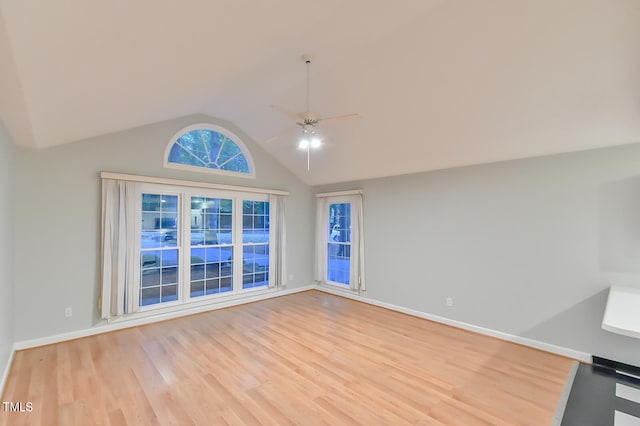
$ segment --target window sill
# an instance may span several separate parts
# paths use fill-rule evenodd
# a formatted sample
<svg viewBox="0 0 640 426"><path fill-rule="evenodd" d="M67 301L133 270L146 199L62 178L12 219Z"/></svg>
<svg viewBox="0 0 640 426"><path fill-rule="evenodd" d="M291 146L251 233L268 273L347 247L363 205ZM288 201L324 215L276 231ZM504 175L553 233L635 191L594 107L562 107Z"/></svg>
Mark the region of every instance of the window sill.
<svg viewBox="0 0 640 426"><path fill-rule="evenodd" d="M262 288L258 289L248 289L238 293L215 297L210 297L203 300L192 301L159 308L146 308L140 311L115 318L108 319L107 322L111 324L121 323L141 319L154 318L161 320L196 314L208 311L250 302L261 299L266 295L276 293L280 290L276 288Z"/></svg>
<svg viewBox="0 0 640 426"><path fill-rule="evenodd" d="M359 294L358 290L351 289L349 286L342 284L330 282L320 282L318 286L322 287L340 292L343 292L349 294Z"/></svg>

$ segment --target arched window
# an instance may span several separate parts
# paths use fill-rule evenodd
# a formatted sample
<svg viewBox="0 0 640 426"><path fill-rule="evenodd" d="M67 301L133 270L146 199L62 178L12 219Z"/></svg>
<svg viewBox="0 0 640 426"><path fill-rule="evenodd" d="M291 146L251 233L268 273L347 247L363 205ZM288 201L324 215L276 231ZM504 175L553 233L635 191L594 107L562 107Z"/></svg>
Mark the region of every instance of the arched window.
<svg viewBox="0 0 640 426"><path fill-rule="evenodd" d="M222 127L206 123L188 126L182 129L172 137L165 154L165 167L184 169L245 177L255 177L253 162L247 149L237 136Z"/></svg>

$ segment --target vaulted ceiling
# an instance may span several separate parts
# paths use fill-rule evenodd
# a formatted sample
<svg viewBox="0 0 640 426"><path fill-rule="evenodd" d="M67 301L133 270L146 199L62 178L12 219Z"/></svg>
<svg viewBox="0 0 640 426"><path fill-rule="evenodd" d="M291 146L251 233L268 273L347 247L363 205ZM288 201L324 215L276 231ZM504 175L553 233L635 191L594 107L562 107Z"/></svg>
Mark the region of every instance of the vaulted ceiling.
<svg viewBox="0 0 640 426"><path fill-rule="evenodd" d="M276 0L268 2L249 0L0 0L0 117L19 146L45 148L193 113L205 113L232 122L310 185L337 182L640 142L640 0L323 0ZM305 154L295 148L297 132L287 132L294 123L269 105L276 104L296 112L305 110L305 69L300 57L304 52L315 55L311 70L311 109L321 116L357 112L362 118L323 123L319 126L328 143L312 155L311 170L307 172Z"/></svg>

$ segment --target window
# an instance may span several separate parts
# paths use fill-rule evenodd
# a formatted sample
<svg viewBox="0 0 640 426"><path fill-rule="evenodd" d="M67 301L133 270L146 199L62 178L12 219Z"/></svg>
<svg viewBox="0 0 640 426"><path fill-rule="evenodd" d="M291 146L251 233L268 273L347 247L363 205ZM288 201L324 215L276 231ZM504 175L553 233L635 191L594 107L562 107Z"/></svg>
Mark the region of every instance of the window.
<svg viewBox="0 0 640 426"><path fill-rule="evenodd" d="M257 201L245 200L243 203L243 257L244 261L243 266L243 287L244 289L264 286L268 284L269 276L269 237L270 233L269 222L269 203L265 201Z"/></svg>
<svg viewBox="0 0 640 426"><path fill-rule="evenodd" d="M227 192L183 189L172 186L168 192L163 186L146 184L140 186L141 209L139 214L140 224L140 256L139 307L189 301L214 295L269 287L269 245L270 241L268 196L264 195ZM188 276L180 280L180 273L184 270ZM182 200L186 200L186 206L182 206ZM235 216L240 211L242 216ZM180 286L182 282L189 284Z"/></svg>
<svg viewBox="0 0 640 426"><path fill-rule="evenodd" d="M233 297L257 290L273 289L281 285L284 274L284 195L258 192L249 188L245 191L193 187L145 182L131 182L103 179L103 318L112 319L127 314L169 307L179 307L194 302L212 302L223 296Z"/></svg>
<svg viewBox="0 0 640 426"><path fill-rule="evenodd" d="M212 198L200 196L191 196L190 201L190 231L190 297L194 298L207 295L233 291L233 254L234 250L233 237L233 198Z"/></svg>
<svg viewBox="0 0 640 426"><path fill-rule="evenodd" d="M162 193L155 194L142 194L140 249L140 270L139 301L142 306L178 300L178 286L179 266L178 262L180 249L177 243L179 237L178 220L178 195Z"/></svg>
<svg viewBox="0 0 640 426"><path fill-rule="evenodd" d="M329 204L329 228L325 231L329 232L328 248L327 277L328 281L342 284L349 286L350 284L351 261L350 257L351 249L351 203L338 203L336 204Z"/></svg>
<svg viewBox="0 0 640 426"><path fill-rule="evenodd" d="M193 171L200 171L246 177L254 177L255 175L251 158L247 149L237 136L222 127L209 124L197 124L182 129L171 139L165 154L165 167L187 169Z"/></svg>
<svg viewBox="0 0 640 426"><path fill-rule="evenodd" d="M362 195L357 191L332 195L317 194L316 257L316 280L324 284L328 284L356 291L365 290L364 275L364 244L362 236L363 224Z"/></svg>

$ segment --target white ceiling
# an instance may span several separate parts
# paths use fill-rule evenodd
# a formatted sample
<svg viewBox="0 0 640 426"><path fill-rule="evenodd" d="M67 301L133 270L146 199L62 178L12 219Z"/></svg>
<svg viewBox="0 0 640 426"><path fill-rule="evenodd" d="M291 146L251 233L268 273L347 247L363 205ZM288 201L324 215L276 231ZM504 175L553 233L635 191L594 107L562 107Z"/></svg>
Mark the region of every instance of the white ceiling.
<svg viewBox="0 0 640 426"><path fill-rule="evenodd" d="M204 113L233 122L310 185L377 177L607 146L640 142L640 0L323 0L272 0L0 0L0 117L20 146L44 148L193 113ZM290 128L292 122L269 106L274 103L298 112L305 108L305 69L299 55L309 52L316 57L311 69L311 109L322 116L358 112L362 119L328 123L320 128L331 141L312 157L311 172L307 172L305 154L297 150L294 132L269 143L264 142Z"/></svg>

